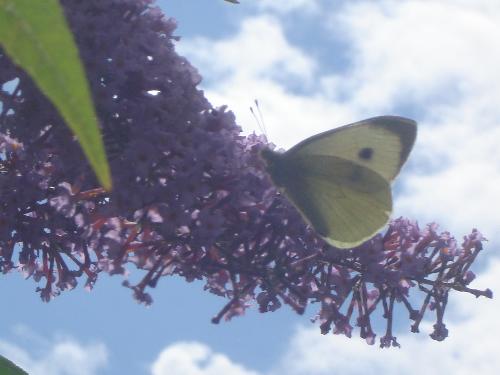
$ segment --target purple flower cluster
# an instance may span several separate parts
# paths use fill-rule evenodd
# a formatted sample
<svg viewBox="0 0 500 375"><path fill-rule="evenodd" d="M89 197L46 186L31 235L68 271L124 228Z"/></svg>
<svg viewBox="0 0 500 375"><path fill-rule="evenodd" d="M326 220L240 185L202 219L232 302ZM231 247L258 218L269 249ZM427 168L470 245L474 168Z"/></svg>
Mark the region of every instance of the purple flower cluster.
<svg viewBox="0 0 500 375"><path fill-rule="evenodd" d="M76 141L55 110L27 76L0 51L0 269L4 274L16 268L37 281L42 299L48 301L63 290L75 288L78 278L86 276L86 287L92 287L100 273L125 274L125 265L133 264L145 274L138 284L124 283L139 301L148 304L153 300L146 289L155 287L162 276L178 275L188 280L205 280L205 290L228 299L227 305L211 320L215 323L242 314L255 300L261 312L275 311L285 302L301 315L309 303L320 303L318 319L323 333L331 331L351 336L353 325L360 327L361 336L372 344L376 338L371 326L372 313L381 309L388 327L379 344L384 347L399 345L392 333L394 303L405 305L415 333L426 311L436 314L435 330L430 337L440 341L448 335L442 318L450 290L491 297L491 290L479 291L467 287L474 277L469 268L481 249L484 239L478 231L472 231L460 244L447 233L438 233L434 224L421 229L417 224L401 218L390 223L388 230L355 249L341 250L329 246L308 227L293 207L274 187L266 174L259 151L269 146L263 136L241 136L233 115L224 107L214 110L197 87L201 77L193 67L174 51L175 20L167 18L147 0L61 0L81 53L97 109L113 174L114 190L109 194L99 187ZM412 307L416 302L408 297L412 289L422 296L418 310Z"/></svg>

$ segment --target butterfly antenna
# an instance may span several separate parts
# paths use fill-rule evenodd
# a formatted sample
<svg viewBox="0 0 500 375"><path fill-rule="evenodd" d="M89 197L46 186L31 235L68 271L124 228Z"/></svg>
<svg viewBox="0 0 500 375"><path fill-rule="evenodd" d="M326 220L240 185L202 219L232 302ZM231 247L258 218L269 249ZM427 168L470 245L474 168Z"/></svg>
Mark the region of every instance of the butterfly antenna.
<svg viewBox="0 0 500 375"><path fill-rule="evenodd" d="M258 118L257 117L255 112L252 106L249 107L251 114L252 112L252 115L257 124L260 131L263 132L263 129Z"/></svg>
<svg viewBox="0 0 500 375"><path fill-rule="evenodd" d="M264 133L266 136L267 138L267 130L263 116L259 106L259 103L257 99L254 100L257 110L258 114L262 124L263 130L264 128Z"/></svg>
<svg viewBox="0 0 500 375"><path fill-rule="evenodd" d="M256 106L254 110L254 107L250 106L250 110L259 128L260 132L266 136L267 139L267 132L264 124L262 115L260 109L258 105L258 100L254 100Z"/></svg>
<svg viewBox="0 0 500 375"><path fill-rule="evenodd" d="M260 109L259 103L257 99L254 100L255 107L255 111L253 107L250 107L250 110L259 127L260 131L267 137L267 131L262 113Z"/></svg>

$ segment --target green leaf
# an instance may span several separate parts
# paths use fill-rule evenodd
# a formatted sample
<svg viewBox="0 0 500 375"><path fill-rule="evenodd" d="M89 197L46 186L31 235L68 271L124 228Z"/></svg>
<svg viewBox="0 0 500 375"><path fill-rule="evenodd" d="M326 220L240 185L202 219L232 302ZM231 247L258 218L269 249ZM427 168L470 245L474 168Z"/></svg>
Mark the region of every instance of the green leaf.
<svg viewBox="0 0 500 375"><path fill-rule="evenodd" d="M92 101L89 87L72 34L67 24L61 7L57 0L0 0L0 43L13 61L27 71L41 90L55 105L68 125L77 137L87 158L104 188L111 189L111 177L98 124L97 118Z"/></svg>
<svg viewBox="0 0 500 375"><path fill-rule="evenodd" d="M4 357L0 355L0 374L3 375L27 375L29 374Z"/></svg>

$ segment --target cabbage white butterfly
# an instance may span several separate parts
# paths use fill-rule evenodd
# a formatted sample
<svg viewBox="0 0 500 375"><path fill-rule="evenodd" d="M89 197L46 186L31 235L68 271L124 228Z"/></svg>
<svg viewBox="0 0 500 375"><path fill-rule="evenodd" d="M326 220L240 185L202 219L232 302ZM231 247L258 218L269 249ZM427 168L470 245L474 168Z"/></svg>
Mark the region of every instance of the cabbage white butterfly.
<svg viewBox="0 0 500 375"><path fill-rule="evenodd" d="M380 116L361 121L318 134L304 140L284 153L278 153L265 148L261 154L266 163L268 172L274 184L285 194L306 220L328 243L339 248L351 248L369 239L386 224L392 211L392 197L390 184L406 161L416 139L417 125L413 120L395 116Z"/></svg>

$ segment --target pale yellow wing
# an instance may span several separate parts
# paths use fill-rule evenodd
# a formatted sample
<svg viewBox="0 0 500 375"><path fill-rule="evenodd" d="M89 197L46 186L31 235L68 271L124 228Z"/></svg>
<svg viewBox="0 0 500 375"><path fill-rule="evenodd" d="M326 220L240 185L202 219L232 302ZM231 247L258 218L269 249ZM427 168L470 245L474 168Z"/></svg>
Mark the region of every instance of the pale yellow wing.
<svg viewBox="0 0 500 375"><path fill-rule="evenodd" d="M317 155L332 156L345 159L373 170L388 181L393 180L406 160L412 148L415 141L417 129L415 121L406 118L394 116L380 116L337 128L311 137L301 142L284 154L288 156L296 155L303 157L309 155Z"/></svg>
<svg viewBox="0 0 500 375"><path fill-rule="evenodd" d="M282 166L279 177L281 189L301 213L308 223L328 242L334 246L341 248L351 248L370 238L387 223L392 209L392 201L390 185L388 181L372 170L340 158L329 156L318 156L310 155L306 157L285 157L286 161Z"/></svg>

